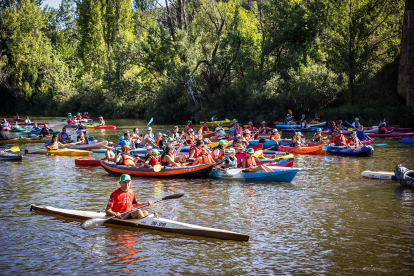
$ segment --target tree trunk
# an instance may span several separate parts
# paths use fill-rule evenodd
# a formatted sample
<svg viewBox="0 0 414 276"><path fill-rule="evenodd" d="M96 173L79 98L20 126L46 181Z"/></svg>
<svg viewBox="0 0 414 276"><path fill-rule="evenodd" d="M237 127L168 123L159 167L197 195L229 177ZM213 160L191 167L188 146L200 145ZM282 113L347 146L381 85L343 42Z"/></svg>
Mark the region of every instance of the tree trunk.
<svg viewBox="0 0 414 276"><path fill-rule="evenodd" d="M406 0L405 10L403 22L403 31L401 45L401 49L399 70L398 83L397 90L399 95L406 99L406 104L410 107L414 107L414 0Z"/></svg>

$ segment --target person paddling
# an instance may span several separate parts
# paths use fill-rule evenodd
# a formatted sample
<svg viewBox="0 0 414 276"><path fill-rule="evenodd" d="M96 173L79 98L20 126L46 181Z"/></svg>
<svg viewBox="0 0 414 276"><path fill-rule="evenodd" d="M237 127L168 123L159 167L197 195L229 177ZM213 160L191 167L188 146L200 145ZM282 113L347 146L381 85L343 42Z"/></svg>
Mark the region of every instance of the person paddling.
<svg viewBox="0 0 414 276"><path fill-rule="evenodd" d="M153 201L149 201L145 203L137 202L135 193L130 189L131 183L131 177L127 174L123 174L120 178L119 184L120 188L113 192L110 197L106 208L105 212L108 217L114 216L121 219L140 219L148 216L148 212L138 209L134 211L131 211L133 206L136 207L142 206L146 204L150 206L153 204ZM125 212L129 213L121 214Z"/></svg>
<svg viewBox="0 0 414 276"><path fill-rule="evenodd" d="M267 124L264 120L263 122L262 120L261 125L259 129L259 134L265 134L270 133L270 128L267 127Z"/></svg>
<svg viewBox="0 0 414 276"><path fill-rule="evenodd" d="M58 137L55 135L53 135L50 143L44 146L49 150L56 150L60 148L64 148L66 146L58 141Z"/></svg>
<svg viewBox="0 0 414 276"><path fill-rule="evenodd" d="M10 124L5 117L2 122L2 125L3 129L7 131L7 130L11 129L11 125Z"/></svg>
<svg viewBox="0 0 414 276"><path fill-rule="evenodd" d="M70 138L67 133L66 131L66 127L63 127L61 132L58 135L58 141L63 144L65 144L69 142L69 138Z"/></svg>
<svg viewBox="0 0 414 276"><path fill-rule="evenodd" d="M100 117L99 118L98 126L105 126L105 122L102 116Z"/></svg>
<svg viewBox="0 0 414 276"><path fill-rule="evenodd" d="M259 171L272 172L272 170L266 166L265 165L257 166L256 163L254 155L254 150L253 148L249 148L245 157L243 158L242 163L243 172L255 172Z"/></svg>
<svg viewBox="0 0 414 276"><path fill-rule="evenodd" d="M225 140L220 140L219 143L219 145L212 150L212 156L215 161L221 160L225 155L225 149L224 149L227 144L227 141Z"/></svg>
<svg viewBox="0 0 414 276"><path fill-rule="evenodd" d="M174 160L174 147L169 145L165 147L162 155L161 156L161 164L162 166L181 167L182 165Z"/></svg>
<svg viewBox="0 0 414 276"><path fill-rule="evenodd" d="M49 135L50 135L50 133L49 129L48 124L44 124L44 125L40 132L39 136L41 137L45 137Z"/></svg>
<svg viewBox="0 0 414 276"><path fill-rule="evenodd" d="M342 130L338 131L338 135L336 136L330 141L331 145L338 146L346 146L348 142L346 138L344 136L342 131L340 131Z"/></svg>
<svg viewBox="0 0 414 276"><path fill-rule="evenodd" d="M302 143L301 142L301 132L295 132L294 136L292 138L292 146L290 147L300 147Z"/></svg>
<svg viewBox="0 0 414 276"><path fill-rule="evenodd" d="M114 146L113 142L109 142L107 146L107 149L105 153L105 160L112 161L116 160L115 159L115 153L113 151L113 146Z"/></svg>
<svg viewBox="0 0 414 276"><path fill-rule="evenodd" d="M152 168L154 166L159 164L159 158L158 153L159 153L157 149L152 149L151 152L151 156L147 158L145 162L142 166L149 167L147 168Z"/></svg>
<svg viewBox="0 0 414 276"><path fill-rule="evenodd" d="M190 119L188 122L187 120L186 131L189 131L190 129L194 129L194 125L193 127L192 122Z"/></svg>
<svg viewBox="0 0 414 276"><path fill-rule="evenodd" d="M225 161L220 164L216 166L215 165L215 169L223 168L226 169L230 169L237 168L237 159L235 156L235 150L236 149L232 148L230 150L229 148L228 154L225 158Z"/></svg>
<svg viewBox="0 0 414 276"><path fill-rule="evenodd" d="M256 127L255 128L252 121L250 121L249 120L247 129L252 133L256 133L258 130Z"/></svg>
<svg viewBox="0 0 414 276"><path fill-rule="evenodd" d="M219 140L224 138L226 135L226 134L223 128L222 123L223 122L219 122L217 127L216 127L215 131Z"/></svg>
<svg viewBox="0 0 414 276"><path fill-rule="evenodd" d="M204 145L201 147L200 154L197 158L195 162L195 164L210 164L215 162L208 151L207 146Z"/></svg>
<svg viewBox="0 0 414 276"><path fill-rule="evenodd" d="M4 130L3 126L0 125L0 140L9 140L10 138L6 131Z"/></svg>
<svg viewBox="0 0 414 276"><path fill-rule="evenodd" d="M205 121L202 127L202 131L205 132L209 132L210 131L208 127L206 122Z"/></svg>
<svg viewBox="0 0 414 276"><path fill-rule="evenodd" d="M313 138L313 142L322 142L322 140L326 140L327 138L328 137L324 137L322 134L322 132L321 128L318 128L317 131L318 132L314 134Z"/></svg>
<svg viewBox="0 0 414 276"><path fill-rule="evenodd" d="M355 117L355 121L352 123L352 127L357 130L359 130L360 126L361 126L359 122L359 118L357 117L356 119Z"/></svg>
<svg viewBox="0 0 414 276"><path fill-rule="evenodd" d="M137 161L139 160L139 158L135 158L130 155L130 149L132 148L127 145L124 145L122 148L123 151L122 156L123 161L123 165L128 166L135 166Z"/></svg>
<svg viewBox="0 0 414 276"><path fill-rule="evenodd" d="M27 116L25 120L25 124L30 124L31 123L31 119L30 121L29 116Z"/></svg>
<svg viewBox="0 0 414 276"><path fill-rule="evenodd" d="M361 142L357 136L356 132L354 130L351 134L351 135L347 142L348 142L348 147L353 147L358 148L361 144L362 146Z"/></svg>

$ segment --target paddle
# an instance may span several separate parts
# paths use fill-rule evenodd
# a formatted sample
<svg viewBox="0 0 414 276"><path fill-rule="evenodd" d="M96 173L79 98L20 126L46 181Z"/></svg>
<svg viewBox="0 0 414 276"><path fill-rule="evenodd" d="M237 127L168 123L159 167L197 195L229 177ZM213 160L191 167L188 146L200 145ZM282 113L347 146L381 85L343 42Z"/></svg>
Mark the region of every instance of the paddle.
<svg viewBox="0 0 414 276"><path fill-rule="evenodd" d="M18 152L20 151L20 148L17 146L13 146L12 148L8 149L5 150L5 151Z"/></svg>
<svg viewBox="0 0 414 276"><path fill-rule="evenodd" d="M155 165L154 164L153 170L154 168L154 172L158 172L161 171L162 167L163 168L165 167L159 164Z"/></svg>
<svg viewBox="0 0 414 276"><path fill-rule="evenodd" d="M323 114L323 112L320 112L318 115L318 117L321 117Z"/></svg>
<svg viewBox="0 0 414 276"><path fill-rule="evenodd" d="M241 172L243 170L241 169L228 169L230 170L225 170L226 175L231 176L233 176Z"/></svg>
<svg viewBox="0 0 414 276"><path fill-rule="evenodd" d="M81 225L81 227L85 230L90 230L104 223L106 221L114 218L117 216L113 216L108 218L103 219L99 218L95 218L84 221ZM181 198L181 197L185 195L182 193L180 194L175 194L166 196L161 199L154 202L154 204L164 200L175 199ZM133 208L132 210L126 212L120 213L123 214L128 213L144 207L149 206L148 202L147 204L141 206L137 208Z"/></svg>
<svg viewBox="0 0 414 276"><path fill-rule="evenodd" d="M292 115L294 114L292 112L289 108L288 110L289 114Z"/></svg>
<svg viewBox="0 0 414 276"><path fill-rule="evenodd" d="M345 121L349 126L353 127L352 124L350 124L346 119Z"/></svg>

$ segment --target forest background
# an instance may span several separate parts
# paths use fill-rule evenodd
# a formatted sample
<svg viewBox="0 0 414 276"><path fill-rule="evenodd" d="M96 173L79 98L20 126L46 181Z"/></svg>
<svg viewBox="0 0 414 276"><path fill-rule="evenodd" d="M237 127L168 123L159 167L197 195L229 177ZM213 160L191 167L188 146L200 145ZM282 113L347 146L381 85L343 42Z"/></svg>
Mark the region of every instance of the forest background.
<svg viewBox="0 0 414 276"><path fill-rule="evenodd" d="M14 113L58 116L87 111L94 116L121 117L156 117L156 121L182 121L192 117L202 121L216 114L218 118L237 118L241 121L272 121L283 118L289 108L298 116L305 112L309 117L322 111L325 117L352 120L356 115L367 123L376 123L383 117L402 125L413 125L414 112L396 92L405 0L226 0L99 0L62 0L58 9L48 6L42 7L42 0L3 0L0 4L0 91L1 113Z"/></svg>

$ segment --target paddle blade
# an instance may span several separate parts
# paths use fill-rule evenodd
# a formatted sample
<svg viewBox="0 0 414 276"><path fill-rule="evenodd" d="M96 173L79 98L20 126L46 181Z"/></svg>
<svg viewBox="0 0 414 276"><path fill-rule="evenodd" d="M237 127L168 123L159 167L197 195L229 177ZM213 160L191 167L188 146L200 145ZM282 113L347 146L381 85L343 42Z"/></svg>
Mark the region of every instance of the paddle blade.
<svg viewBox="0 0 414 276"><path fill-rule="evenodd" d="M153 170L154 168L154 172L158 172L161 171L162 167L163 169L164 167L160 165L154 165Z"/></svg>
<svg viewBox="0 0 414 276"><path fill-rule="evenodd" d="M147 125L147 126L151 124L153 121L153 117L152 117Z"/></svg>
<svg viewBox="0 0 414 276"><path fill-rule="evenodd" d="M323 114L323 112L320 112L318 115L318 117L321 117Z"/></svg>
<svg viewBox="0 0 414 276"><path fill-rule="evenodd" d="M230 170L226 170L226 174L230 176L233 176L241 172L241 169L228 169Z"/></svg>
<svg viewBox="0 0 414 276"><path fill-rule="evenodd" d="M176 199L180 198L184 196L184 193L178 193L180 194L175 194L166 196L161 199L163 200Z"/></svg>
<svg viewBox="0 0 414 276"><path fill-rule="evenodd" d="M263 151L262 150L258 150L254 152L254 157L258 158L259 157L263 156Z"/></svg>
<svg viewBox="0 0 414 276"><path fill-rule="evenodd" d="M91 219L84 221L85 222L81 223L81 227L85 230L90 230L98 226L99 226L107 220L108 219L93 218L95 219Z"/></svg>
<svg viewBox="0 0 414 276"><path fill-rule="evenodd" d="M293 115L291 110L289 108L288 110L289 114L292 115Z"/></svg>
<svg viewBox="0 0 414 276"><path fill-rule="evenodd" d="M17 146L13 146L10 150L10 151L15 152L19 152L20 150L21 149Z"/></svg>
<svg viewBox="0 0 414 276"><path fill-rule="evenodd" d="M223 127L223 130L228 131L230 129L227 127Z"/></svg>

